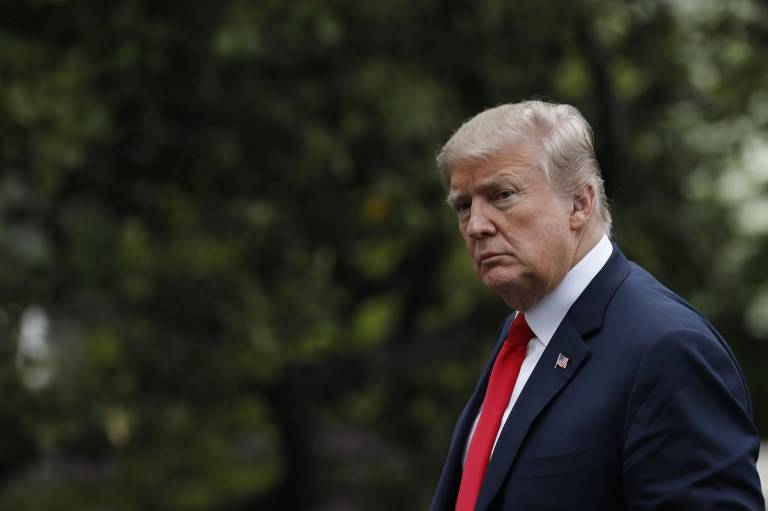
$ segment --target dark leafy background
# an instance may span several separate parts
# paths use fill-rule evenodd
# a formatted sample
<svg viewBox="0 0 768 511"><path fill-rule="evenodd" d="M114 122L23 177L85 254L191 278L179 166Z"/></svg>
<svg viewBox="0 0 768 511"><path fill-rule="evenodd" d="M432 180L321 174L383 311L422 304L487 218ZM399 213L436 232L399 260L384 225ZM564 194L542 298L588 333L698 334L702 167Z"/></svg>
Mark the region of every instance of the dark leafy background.
<svg viewBox="0 0 768 511"><path fill-rule="evenodd" d="M768 354L768 203L765 199L768 180L768 11L758 0L663 1L551 0L408 1L274 0L213 2L26 0L0 3L0 396L0 510L379 510L427 508L458 411L471 390L506 308L477 283L464 253L432 159L441 144L464 119L488 106L537 96L574 104L592 121L615 218L615 238L629 255L708 314L731 342L752 387L758 428L768 432L768 383L763 362Z"/></svg>

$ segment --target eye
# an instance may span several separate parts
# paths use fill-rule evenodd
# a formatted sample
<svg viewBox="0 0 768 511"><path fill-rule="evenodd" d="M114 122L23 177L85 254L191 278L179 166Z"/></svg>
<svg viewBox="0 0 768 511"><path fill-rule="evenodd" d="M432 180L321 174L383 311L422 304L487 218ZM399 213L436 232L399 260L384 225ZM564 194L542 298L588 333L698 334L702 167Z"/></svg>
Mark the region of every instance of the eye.
<svg viewBox="0 0 768 511"><path fill-rule="evenodd" d="M471 203L467 202L461 202L454 205L454 208L457 213L469 209L471 205Z"/></svg>
<svg viewBox="0 0 768 511"><path fill-rule="evenodd" d="M504 190L497 192L494 197L494 200L505 200L510 198L514 196L515 192L511 190Z"/></svg>
<svg viewBox="0 0 768 511"><path fill-rule="evenodd" d="M459 217L460 218L466 217L471 208L471 201L462 201L454 204L453 207L454 210Z"/></svg>

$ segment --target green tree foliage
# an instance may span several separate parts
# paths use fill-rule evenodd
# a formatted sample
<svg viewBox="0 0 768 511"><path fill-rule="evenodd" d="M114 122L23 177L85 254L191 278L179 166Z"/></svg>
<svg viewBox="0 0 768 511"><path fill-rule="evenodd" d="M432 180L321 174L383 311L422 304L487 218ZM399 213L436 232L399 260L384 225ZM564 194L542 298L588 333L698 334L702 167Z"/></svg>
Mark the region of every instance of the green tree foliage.
<svg viewBox="0 0 768 511"><path fill-rule="evenodd" d="M683 2L582 0L577 2L480 0L476 2L301 0L191 2L29 0L0 4L0 421L0 510L425 509L430 498L455 419L469 393L506 309L476 281L460 243L432 160L442 141L466 118L487 106L537 96L576 104L592 122L616 220L615 237L626 252L710 315L736 349L752 386L759 428L768 429L768 383L761 368L768 337L768 206L765 200L768 128L768 12L757 0Z"/></svg>

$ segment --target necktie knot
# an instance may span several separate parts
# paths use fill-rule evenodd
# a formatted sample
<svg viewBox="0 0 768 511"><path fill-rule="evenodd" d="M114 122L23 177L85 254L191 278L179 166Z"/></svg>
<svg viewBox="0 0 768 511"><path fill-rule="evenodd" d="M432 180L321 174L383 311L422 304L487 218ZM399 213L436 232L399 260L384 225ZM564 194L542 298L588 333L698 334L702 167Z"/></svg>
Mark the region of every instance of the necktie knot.
<svg viewBox="0 0 768 511"><path fill-rule="evenodd" d="M535 335L528 324L524 316L524 312L518 312L509 330L507 338L507 342L513 345L520 346L525 346Z"/></svg>

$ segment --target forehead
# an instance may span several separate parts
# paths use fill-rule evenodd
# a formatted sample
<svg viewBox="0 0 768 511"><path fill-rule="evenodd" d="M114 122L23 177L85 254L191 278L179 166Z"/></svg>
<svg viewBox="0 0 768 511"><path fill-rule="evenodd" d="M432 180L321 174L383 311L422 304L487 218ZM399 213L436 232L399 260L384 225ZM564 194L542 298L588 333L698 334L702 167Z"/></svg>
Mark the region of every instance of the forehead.
<svg viewBox="0 0 768 511"><path fill-rule="evenodd" d="M481 160L469 160L457 163L453 168L450 175L449 186L451 195L468 192L472 189L486 185L492 185L501 181L511 181L521 184L527 184L534 181L547 181L544 172L537 167L531 150L526 147L518 147Z"/></svg>

